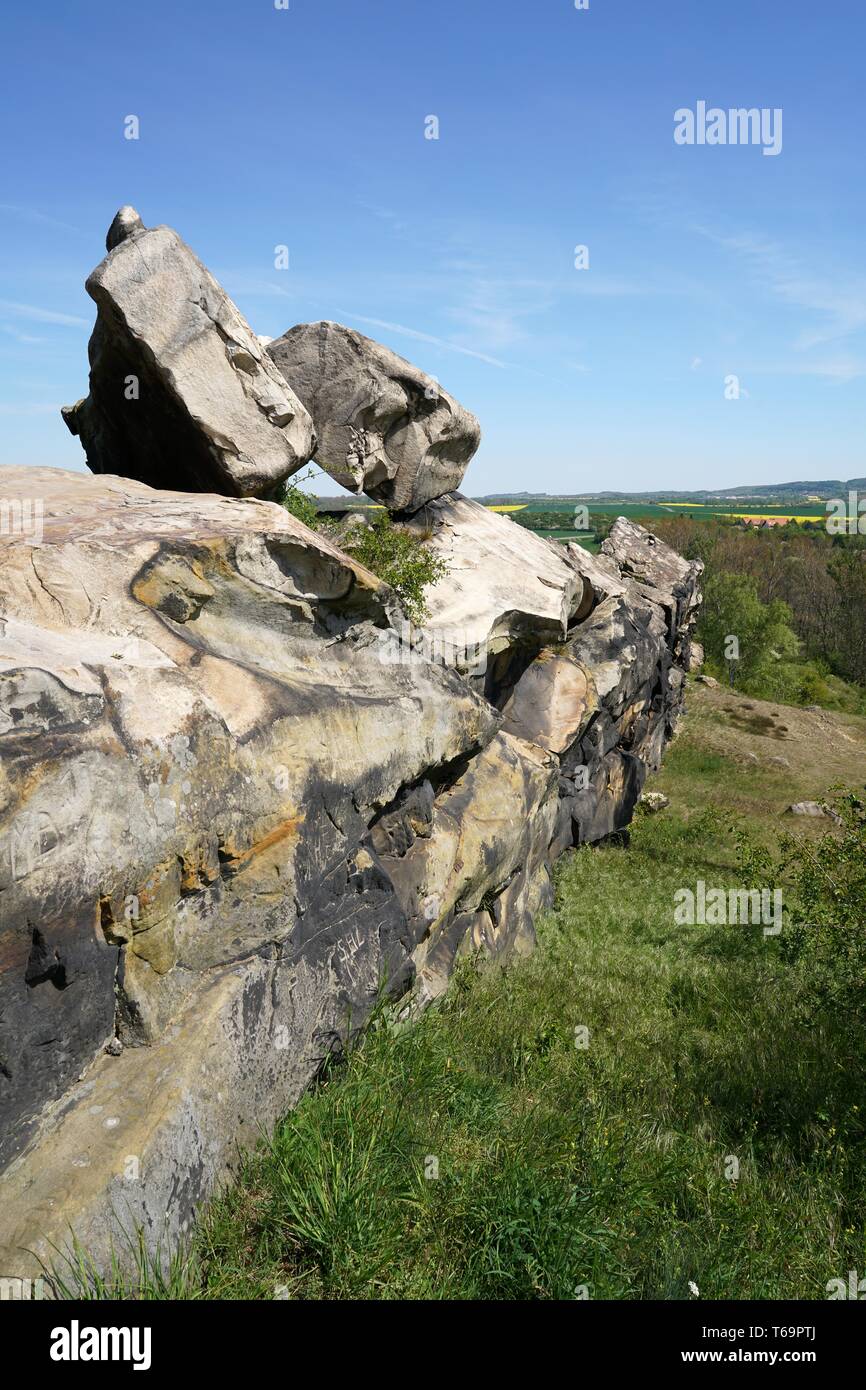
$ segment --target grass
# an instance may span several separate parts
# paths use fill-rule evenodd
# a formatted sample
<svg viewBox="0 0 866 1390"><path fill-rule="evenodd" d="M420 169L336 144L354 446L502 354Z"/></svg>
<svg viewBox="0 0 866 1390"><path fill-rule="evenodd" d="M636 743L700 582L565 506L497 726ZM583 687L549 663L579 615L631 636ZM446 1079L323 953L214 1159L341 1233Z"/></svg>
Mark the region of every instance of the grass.
<svg viewBox="0 0 866 1390"><path fill-rule="evenodd" d="M797 1012L797 980L775 940L756 927L686 928L673 925L672 892L701 878L721 888L739 883L730 826L732 815L766 838L788 800L825 791L840 763L860 782L866 769L866 723L822 714L820 737L791 710L788 769L742 763L753 747L775 754L781 745L753 719L740 729L727 718L738 697L695 688L692 714L654 785L672 798L668 812L635 818L630 845L576 850L559 862L557 907L539 923L539 949L504 969L463 966L446 998L409 1027L381 1009L364 1039L243 1163L234 1185L203 1214L191 1249L160 1281L139 1261L137 1279L112 1278L108 1292L147 1297L349 1299L668 1299L705 1298L824 1298L827 1280L866 1268L866 1085L856 1032L845 1017L805 1029Z"/></svg>

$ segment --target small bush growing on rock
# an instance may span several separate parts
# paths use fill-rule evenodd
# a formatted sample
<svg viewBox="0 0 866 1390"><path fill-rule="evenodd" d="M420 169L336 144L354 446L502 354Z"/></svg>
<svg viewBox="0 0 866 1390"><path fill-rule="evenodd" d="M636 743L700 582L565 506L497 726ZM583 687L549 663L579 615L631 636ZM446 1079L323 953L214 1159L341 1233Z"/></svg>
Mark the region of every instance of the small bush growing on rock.
<svg viewBox="0 0 866 1390"><path fill-rule="evenodd" d="M382 512L370 527L355 527L344 542L346 551L394 589L409 619L417 626L424 622L428 611L424 595L425 589L447 574L447 562L425 549L420 539L403 526L395 525L387 512Z"/></svg>
<svg viewBox="0 0 866 1390"><path fill-rule="evenodd" d="M418 535L404 527L394 524L389 514L383 511L371 525L355 525L346 531L330 526L319 517L314 498L300 488L297 483L308 481L314 474L307 473L287 481L281 503L288 511L310 529L331 533L331 539L394 590L411 622L419 626L426 619L428 611L424 596L425 589L447 574L447 562L424 549L423 540L429 536L429 531Z"/></svg>
<svg viewBox="0 0 866 1390"><path fill-rule="evenodd" d="M294 477L286 481L284 494L280 502L288 512L312 530L318 529L318 513L314 498L300 488L298 484L310 480L314 475L311 471L303 474L298 478Z"/></svg>

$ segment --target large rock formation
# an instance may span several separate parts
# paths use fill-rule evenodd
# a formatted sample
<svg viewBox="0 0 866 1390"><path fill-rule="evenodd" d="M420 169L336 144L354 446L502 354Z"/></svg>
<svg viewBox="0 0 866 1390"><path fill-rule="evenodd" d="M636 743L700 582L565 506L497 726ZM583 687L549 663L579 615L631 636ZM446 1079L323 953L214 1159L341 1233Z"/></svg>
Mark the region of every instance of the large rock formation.
<svg viewBox="0 0 866 1390"><path fill-rule="evenodd" d="M427 594L428 617L425 626L445 661L471 678L500 704L502 692L545 645L564 640L571 624L589 613L593 597L589 582L562 548L457 492L430 503L406 523L447 566L447 573Z"/></svg>
<svg viewBox="0 0 866 1390"><path fill-rule="evenodd" d="M480 440L479 422L434 380L384 346L351 329L330 321L298 325L267 345L266 350L312 415L318 437L316 460L342 487L369 495L395 512L412 512L433 499L458 488Z"/></svg>
<svg viewBox="0 0 866 1390"><path fill-rule="evenodd" d="M99 452L100 478L46 469L0 469L0 498L36 523L0 540L0 1269L23 1275L75 1233L102 1260L120 1225L171 1245L247 1142L297 1099L327 1055L361 1025L382 993L419 1007L442 992L461 952L503 957L532 948L536 914L551 901L551 862L566 848L622 830L679 717L701 574L643 529L618 520L600 556L550 543L459 495L431 496L457 466L445 423L419 427L416 373L390 401L404 425L391 437L362 349L355 395L379 410L377 481L392 502L425 500L407 522L449 565L429 595L430 621L420 632L406 623L393 592L336 547L270 501L163 490L105 472L110 456ZM117 447L117 469L159 475L164 447L193 449L198 488L212 466L216 486L231 494L282 470L291 447L251 393L242 409L235 374L263 382L225 350L250 346L235 323L219 358L210 311L160 295L180 267L211 295L206 273L166 228L147 233L125 208L111 227L91 401L76 412L98 451ZM150 387L141 397L140 435L105 401L130 352L138 352ZM216 455L249 427L249 466ZM205 428L197 392L212 369L217 400ZM212 422L241 421L233 435Z"/></svg>
<svg viewBox="0 0 866 1390"><path fill-rule="evenodd" d="M359 868L351 859L377 810L420 777L435 777L491 737L496 715L449 671L428 663L383 665L375 638L387 618L387 589L273 503L245 502L153 492L136 483L27 469L3 471L3 496L38 487L44 508L42 545L7 544L0 563L0 721L3 728L0 861L4 969L0 975L4 1111L0 1156L19 1151L38 1106L63 1092L109 1036L145 1043L159 1035L208 973L275 947L304 968L325 968L344 929L358 936L388 977L406 963L405 925L377 891L374 859Z"/></svg>
<svg viewBox="0 0 866 1390"><path fill-rule="evenodd" d="M146 230L134 209L121 208L107 234L108 257L89 276L85 286L99 310L89 349L90 396L61 412L70 430L80 437L92 472L120 473L155 486L219 492L237 496L268 495L310 458L316 444L311 419L228 296L174 230L164 226Z"/></svg>

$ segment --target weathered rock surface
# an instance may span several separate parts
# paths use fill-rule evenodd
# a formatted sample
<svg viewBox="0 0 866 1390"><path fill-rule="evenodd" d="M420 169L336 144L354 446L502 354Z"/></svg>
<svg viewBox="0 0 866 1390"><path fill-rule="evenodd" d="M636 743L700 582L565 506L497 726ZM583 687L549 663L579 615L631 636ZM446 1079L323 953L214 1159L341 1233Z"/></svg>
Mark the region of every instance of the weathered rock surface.
<svg viewBox="0 0 866 1390"><path fill-rule="evenodd" d="M703 646L695 642L692 642L690 655L687 669L690 674L700 671L704 663L705 655Z"/></svg>
<svg viewBox="0 0 866 1390"><path fill-rule="evenodd" d="M430 594L431 628L477 642L495 669L496 709L448 660L401 648L402 619L390 589L273 503L156 490L130 480L37 469L0 469L0 495L41 500L41 535L3 538L0 550L0 1116L0 1263L11 1274L30 1270L23 1249L48 1257L71 1229L101 1258L118 1223L175 1239L247 1141L297 1099L329 1051L362 1023L382 988L397 996L414 983L413 1007L441 993L458 955L478 950L495 957L531 948L536 914L550 902L550 863L563 849L622 829L676 722L700 568L679 568L658 542L648 571L643 533L617 539L617 557L573 557L458 495L429 505L431 539L454 567Z"/></svg>
<svg viewBox="0 0 866 1390"><path fill-rule="evenodd" d="M447 573L425 595L429 614L424 629L435 638L444 660L469 676L497 702L514 677L545 646L565 639L570 625L590 611L594 599L590 581L576 569L564 549L457 492L429 504L407 524L424 539L424 544L447 564Z"/></svg>
<svg viewBox="0 0 866 1390"><path fill-rule="evenodd" d="M567 547L572 563L590 584L594 606L584 619L571 625L566 643L540 654L521 675L504 706L504 729L541 744L558 758L560 768L558 821L552 849L554 854L571 845L595 841L627 827L648 772L659 766L665 745L675 731L683 703L685 663L688 659L702 566L686 564L661 541L620 518L611 530L612 545L596 558L574 545ZM653 553L652 569L645 560L648 549Z"/></svg>
<svg viewBox="0 0 866 1390"><path fill-rule="evenodd" d="M690 661L701 573L647 532L620 518L598 556L551 543L455 492L480 437L476 419L408 362L340 324L301 325L264 348L206 269L170 228L145 229L134 208L122 207L107 233L108 254L86 286L97 304L88 399L62 412L98 478L45 469L0 469L0 497L38 523L0 539L0 1267L24 1275L73 1233L102 1260L119 1224L172 1244L246 1143L297 1099L327 1055L360 1026L383 991L418 1008L442 992L461 952L501 957L532 948L535 916L551 901L550 863L565 849L622 830L677 723ZM429 621L413 630L387 586L273 502L261 501L312 454L319 428L318 460L339 483L381 499L446 562L447 575L428 591Z"/></svg>
<svg viewBox="0 0 866 1390"><path fill-rule="evenodd" d="M85 286L98 307L97 321L90 343L90 394L61 413L71 431L80 437L92 472L119 473L155 486L247 496L270 494L310 458L316 444L311 419L234 304L177 233L165 226L146 230L134 208L124 207L117 214L107 235L108 256L89 277Z"/></svg>
<svg viewBox="0 0 866 1390"><path fill-rule="evenodd" d="M278 956L285 978L308 971L362 1009L364 990L403 968L408 949L404 922L373 858L354 858L370 820L406 785L481 746L494 732L497 716L451 672L427 663L387 668L376 646L377 629L388 622L389 590L274 504L158 493L129 481L27 469L2 471L3 496L39 488L45 509L42 545L8 541L0 552L0 940L0 1092L3 1102L2 1156L19 1151L41 1104L62 1094L110 1036L141 1044L157 1037L207 975L258 955ZM343 950L363 961L358 979L338 965Z"/></svg>
<svg viewBox="0 0 866 1390"><path fill-rule="evenodd" d="M444 990L458 950L484 949L491 957L516 948L528 951L534 941L533 915L552 900L548 852L556 820L557 764L543 749L502 731L469 765L464 774L437 796L429 782L411 790L372 828L371 842L394 887L412 930L419 1000L422 1004Z"/></svg>
<svg viewBox="0 0 866 1390"><path fill-rule="evenodd" d="M654 535L627 519L619 517L601 547L601 555L614 561L621 570L623 577L631 580L631 589L645 596L650 602L663 607L675 654L687 670L691 657L691 630L702 599L698 583L704 566L699 562L689 562Z"/></svg>
<svg viewBox="0 0 866 1390"><path fill-rule="evenodd" d="M459 487L467 467L480 442L479 422L434 380L397 354L354 330L330 321L298 325L267 345L266 350L313 418L318 438L316 461L344 488L369 495L395 512L413 512L428 502Z"/></svg>

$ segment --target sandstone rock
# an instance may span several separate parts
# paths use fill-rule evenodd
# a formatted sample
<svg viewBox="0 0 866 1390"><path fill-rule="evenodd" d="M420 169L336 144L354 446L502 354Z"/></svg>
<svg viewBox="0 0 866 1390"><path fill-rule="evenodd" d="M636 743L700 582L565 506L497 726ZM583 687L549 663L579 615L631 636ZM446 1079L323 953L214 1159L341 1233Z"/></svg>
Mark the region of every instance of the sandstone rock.
<svg viewBox="0 0 866 1390"><path fill-rule="evenodd" d="M233 303L177 233L165 226L146 230L134 209L127 207L117 213L107 236L108 256L89 277L85 286L97 305L97 319L90 345L90 395L61 413L72 433L80 437L93 473L117 473L154 485L243 496L270 494L310 458L316 444L310 417L272 362Z"/></svg>
<svg viewBox="0 0 866 1390"><path fill-rule="evenodd" d="M713 689L719 688L719 682L715 678L705 675L699 675L695 677L696 682Z"/></svg>
<svg viewBox="0 0 866 1390"><path fill-rule="evenodd" d="M570 542L564 548L571 564L583 577L586 582L583 609L578 611L576 616L580 618L587 616L592 607L607 598L620 596L626 592L628 585L619 567L613 559L601 553L595 555L576 543Z"/></svg>
<svg viewBox="0 0 866 1390"><path fill-rule="evenodd" d="M683 586L690 586L693 577L701 568L687 561L660 539L627 518L618 517L608 536L602 543L601 554L614 560L624 574L663 592L672 592ZM686 592L691 602L690 588L686 587Z"/></svg>
<svg viewBox="0 0 866 1390"><path fill-rule="evenodd" d="M457 951L484 949L492 957L516 949L529 950L534 941L534 915L552 901L548 854L556 818L557 763L540 748L503 731L474 759L461 777L435 795L431 786L413 791L375 825L369 839L394 886L412 930L418 974L416 1001L420 1006L444 991Z"/></svg>
<svg viewBox="0 0 866 1390"><path fill-rule="evenodd" d="M699 671L704 663L704 649L702 645L692 642L687 668L689 673L693 673Z"/></svg>
<svg viewBox="0 0 866 1390"><path fill-rule="evenodd" d="M342 487L369 495L393 511L415 511L428 502L459 487L467 467L480 442L479 422L434 380L389 349L355 331L335 322L300 324L267 345L267 352L312 416L318 437L316 460Z"/></svg>
<svg viewBox="0 0 866 1390"><path fill-rule="evenodd" d="M691 634L701 601L700 582L703 566L701 561L689 562L654 535L626 518L620 517L614 523L608 536L602 543L601 554L613 560L619 565L624 579L630 580L631 592L641 594L662 608L668 625L674 655L687 671L691 655Z"/></svg>
<svg viewBox="0 0 866 1390"><path fill-rule="evenodd" d="M63 1094L111 1036L132 1045L154 1043L213 975L269 959L274 988L289 990L300 975L323 990L307 1015L295 1001L293 1045L282 1059L286 1097L349 1010L360 1020L384 979L408 979L409 931L393 889L374 857L359 851L368 826L401 789L483 746L495 732L497 715L450 671L427 663L391 668L380 661L376 634L389 622L390 590L275 504L153 491L132 481L29 468L0 470L0 493L7 498L39 492L44 508L42 544L8 537L0 550L0 768L0 1163L21 1150L46 1103Z"/></svg>
<svg viewBox="0 0 866 1390"><path fill-rule="evenodd" d="M124 205L117 212L109 228L106 238L106 249L109 253L126 238L146 229L136 209L128 205Z"/></svg>
<svg viewBox="0 0 866 1390"><path fill-rule="evenodd" d="M560 764L558 821L551 851L552 857L570 845L590 842L621 831L628 824L648 771L658 768L665 745L675 731L684 693L684 666L689 648L699 570L687 566L678 579L681 620L673 625L669 569L656 571L664 588L658 589L647 572L639 583L610 557L593 557L571 545L568 557L589 583L592 605L582 620L572 621L564 646L538 654L517 681L503 708L503 729L537 743L556 756ZM638 558L644 551L643 531L635 527ZM577 613L586 612L585 598Z"/></svg>
<svg viewBox="0 0 866 1390"><path fill-rule="evenodd" d="M438 640L447 662L468 673L483 668L481 683L490 697L496 698L513 683L514 674L545 646L565 639L570 624L592 604L591 583L577 570L564 549L456 492L431 503L408 524L424 539L427 547L446 562L447 572L425 595L429 612L424 629Z"/></svg>
<svg viewBox="0 0 866 1390"><path fill-rule="evenodd" d="M570 652L556 653L548 649L540 653L520 679L504 707L503 730L538 744L549 752L559 755L569 749L599 707L598 694L593 676Z"/></svg>
<svg viewBox="0 0 866 1390"><path fill-rule="evenodd" d="M448 553L454 567L430 593L435 627L489 651L502 715L438 656L389 659L401 618L389 590L331 543L271 503L160 491L113 476L91 478L42 469L0 470L0 496L40 498L44 511L39 539L4 538L0 560L0 1169L0 1265L19 1269L22 1248L46 1260L75 1233L101 1259L121 1223L175 1241L238 1150L298 1099L328 1053L361 1025L383 986L396 997L414 980L413 1008L440 994L460 953L480 951L497 958L532 947L536 914L551 901L550 862L563 848L622 831L680 711L697 573L685 571L670 589L670 562L654 577L626 558L583 561L457 495L429 505L430 544Z"/></svg>
<svg viewBox="0 0 866 1390"><path fill-rule="evenodd" d="M628 824L648 771L658 768L664 746L673 731L682 696L680 683L673 681L671 640L661 607L628 593L602 601L568 639L567 650L590 674L598 703L596 714L561 757L559 842L588 843L619 831Z"/></svg>

